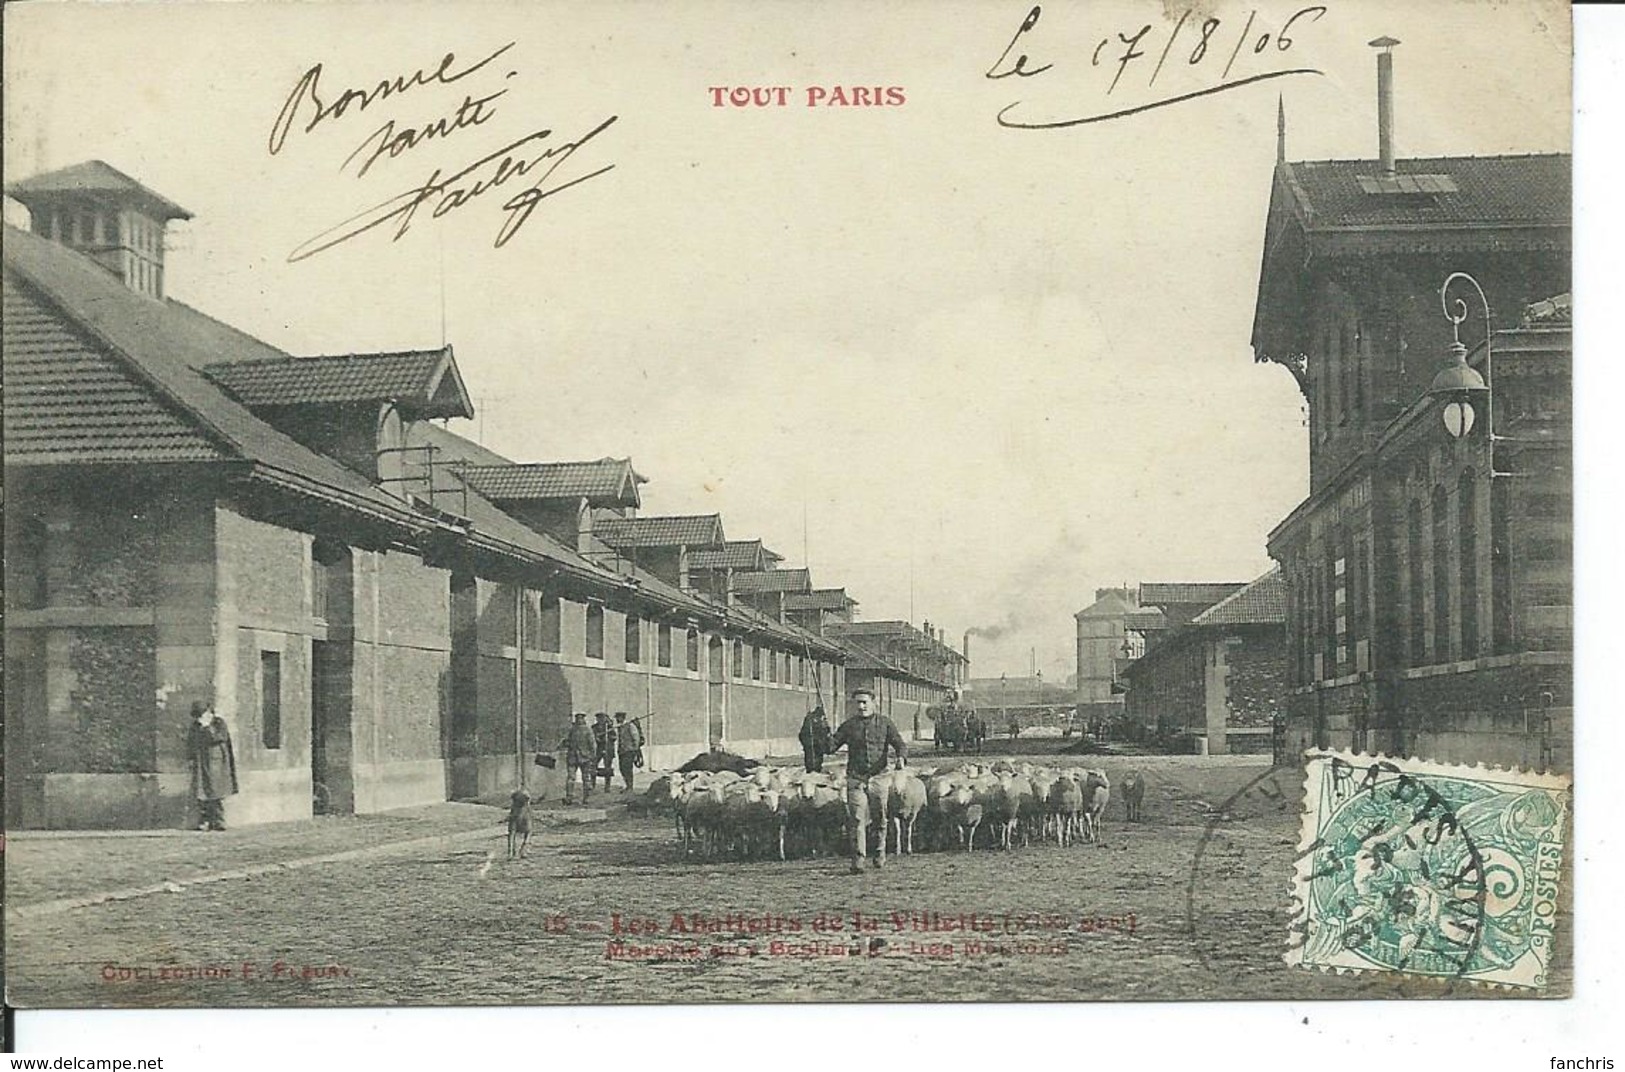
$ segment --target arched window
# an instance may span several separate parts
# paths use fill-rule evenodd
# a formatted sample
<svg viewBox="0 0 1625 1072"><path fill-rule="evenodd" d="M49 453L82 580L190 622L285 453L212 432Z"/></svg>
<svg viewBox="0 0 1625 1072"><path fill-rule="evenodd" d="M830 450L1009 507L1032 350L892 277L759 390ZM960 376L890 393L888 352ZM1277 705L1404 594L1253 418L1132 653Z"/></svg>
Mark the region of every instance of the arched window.
<svg viewBox="0 0 1625 1072"><path fill-rule="evenodd" d="M1461 659L1475 658L1479 652L1478 634L1478 554L1475 474L1470 469L1461 474L1458 484L1458 543L1460 582L1460 615Z"/></svg>
<svg viewBox="0 0 1625 1072"><path fill-rule="evenodd" d="M556 653L561 650L561 606L559 596L553 593L543 593L540 598L540 626L538 634L540 650Z"/></svg>
<svg viewBox="0 0 1625 1072"><path fill-rule="evenodd" d="M1358 356L1354 348L1354 331L1352 323L1346 321L1338 328L1338 348L1342 374L1340 385L1340 412L1345 420L1353 408L1354 386L1359 374Z"/></svg>
<svg viewBox="0 0 1625 1072"><path fill-rule="evenodd" d="M604 608L598 603L589 603L586 608L586 621L585 654L590 658L603 658L604 650Z"/></svg>
<svg viewBox="0 0 1625 1072"><path fill-rule="evenodd" d="M1451 658L1450 584L1452 572L1450 566L1449 519L1448 493L1443 485L1435 486L1432 499L1432 527L1433 545L1432 550L1434 621L1434 662L1448 662Z"/></svg>
<svg viewBox="0 0 1625 1072"><path fill-rule="evenodd" d="M25 519L19 527L16 549L16 559L7 572L8 594L12 594L17 605L26 609L42 608L48 605L49 596L47 555L48 533L45 521L36 515Z"/></svg>
<svg viewBox="0 0 1625 1072"><path fill-rule="evenodd" d="M540 650L542 644L541 609L540 611L541 593L526 589L523 600L524 621L522 630L524 642L528 650Z"/></svg>
<svg viewBox="0 0 1625 1072"><path fill-rule="evenodd" d="M700 664L700 643L698 629L689 628L686 635L686 661L687 669L692 672L698 672Z"/></svg>
<svg viewBox="0 0 1625 1072"><path fill-rule="evenodd" d="M735 639L732 645L732 676L737 679L744 677L744 647L742 641Z"/></svg>
<svg viewBox="0 0 1625 1072"><path fill-rule="evenodd" d="M641 649L642 621L637 615L629 613L625 615L624 630L624 661L629 664L637 664L641 662Z"/></svg>
<svg viewBox="0 0 1625 1072"><path fill-rule="evenodd" d="M1426 663L1426 623L1425 619L1426 581L1424 566L1425 548L1423 534L1422 505L1420 500L1412 499L1408 505L1407 526L1407 540L1408 634L1410 666L1420 666Z"/></svg>

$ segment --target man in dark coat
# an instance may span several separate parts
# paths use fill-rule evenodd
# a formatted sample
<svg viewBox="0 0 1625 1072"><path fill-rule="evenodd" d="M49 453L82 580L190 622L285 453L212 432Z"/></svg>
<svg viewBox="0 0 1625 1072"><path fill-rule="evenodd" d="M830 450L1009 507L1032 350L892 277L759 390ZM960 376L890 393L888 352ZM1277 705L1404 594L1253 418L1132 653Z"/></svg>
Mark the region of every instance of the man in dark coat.
<svg viewBox="0 0 1625 1072"><path fill-rule="evenodd" d="M199 808L198 830L220 831L225 829L223 799L238 792L234 750L228 727L214 710L212 703L194 702L191 709L193 720L188 729L188 754L191 768L193 797Z"/></svg>
<svg viewBox="0 0 1625 1072"><path fill-rule="evenodd" d="M623 782L623 792L631 792L634 786L635 769L643 764L643 740L641 730L637 720L628 721L626 712L616 712L614 730L618 763Z"/></svg>
<svg viewBox="0 0 1625 1072"><path fill-rule="evenodd" d="M610 722L608 714L600 711L595 717L595 723L592 728L595 740L597 765L596 773L604 779L604 790L607 794L611 787L617 758L618 747L616 726Z"/></svg>
<svg viewBox="0 0 1625 1072"><path fill-rule="evenodd" d="M892 721L874 710L874 695L869 689L859 688L852 693L858 713L845 721L832 735L830 753L848 746L848 760L846 778L847 811L853 838L851 868L854 874L861 871L861 862L866 856L869 815L869 780L886 773L888 749L895 753L898 769L906 762L907 747ZM885 860L885 832L882 828L878 852L874 859L874 866L883 868Z"/></svg>
<svg viewBox="0 0 1625 1072"><path fill-rule="evenodd" d="M799 740L803 748L805 772L822 771L823 757L830 751L831 731L824 709L820 703L806 715L799 733Z"/></svg>
<svg viewBox="0 0 1625 1072"><path fill-rule="evenodd" d="M575 804L575 786L578 776L581 782L582 792L581 802L585 803L589 798L596 779L597 743L592 728L587 725L585 712L576 712L573 716L573 722L567 736L561 744L561 749L565 754L566 766L565 803Z"/></svg>

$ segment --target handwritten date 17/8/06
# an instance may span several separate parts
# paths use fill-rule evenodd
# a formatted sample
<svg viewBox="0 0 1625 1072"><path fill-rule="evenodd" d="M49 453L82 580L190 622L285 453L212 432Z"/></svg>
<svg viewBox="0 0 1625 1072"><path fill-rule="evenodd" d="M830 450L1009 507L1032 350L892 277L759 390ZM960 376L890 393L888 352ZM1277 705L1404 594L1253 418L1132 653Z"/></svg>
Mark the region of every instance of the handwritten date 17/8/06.
<svg viewBox="0 0 1625 1072"><path fill-rule="evenodd" d="M1091 68L1104 68L1112 75L1102 94L1111 98L1132 66L1148 73L1143 88L1152 89L1167 66L1189 70L1211 83L1189 92L1178 92L1140 103L1111 107L1077 117L1045 121L1027 120L1010 115L1024 103L1015 102L997 113L1000 126L1028 129L1054 129L1120 118L1274 78L1322 72L1315 68L1290 65L1298 31L1327 14L1326 5L1300 7L1272 33L1254 9L1237 32L1234 23L1187 8L1158 47L1153 25L1147 22L1135 31L1103 35L1082 51ZM984 76L989 79L1032 79L1056 67L1055 61L1035 64L1024 39L1035 32L1042 16L1042 5L1032 7L1007 45ZM1256 63L1281 64L1274 69L1257 71Z"/></svg>
<svg viewBox="0 0 1625 1072"><path fill-rule="evenodd" d="M437 167L424 182L367 209L318 234L295 248L288 256L289 263L299 261L385 225L393 225L392 242L406 235L419 210L430 204L429 216L439 219L496 188L506 186L523 177L535 180L501 203L507 214L492 244L499 249L519 231L542 200L612 170L613 164L552 184L554 173L569 159L615 123L619 117L611 115L586 132L569 140L556 140L552 129L535 130L447 176Z"/></svg>

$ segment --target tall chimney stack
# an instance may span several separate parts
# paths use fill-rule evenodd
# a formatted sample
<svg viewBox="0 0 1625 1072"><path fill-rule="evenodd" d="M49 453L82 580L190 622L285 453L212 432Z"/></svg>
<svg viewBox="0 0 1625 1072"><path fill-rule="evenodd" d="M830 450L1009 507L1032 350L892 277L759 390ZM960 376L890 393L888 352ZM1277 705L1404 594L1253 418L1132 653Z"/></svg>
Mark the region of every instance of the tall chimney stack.
<svg viewBox="0 0 1625 1072"><path fill-rule="evenodd" d="M963 647L962 654L968 666L970 661L970 647L971 631L967 630L964 634L963 639Z"/></svg>
<svg viewBox="0 0 1625 1072"><path fill-rule="evenodd" d="M1385 36L1369 42L1370 46L1381 49L1377 59L1378 123L1380 164L1384 175L1391 176L1396 173L1393 133L1394 121L1392 47L1401 44L1398 40Z"/></svg>

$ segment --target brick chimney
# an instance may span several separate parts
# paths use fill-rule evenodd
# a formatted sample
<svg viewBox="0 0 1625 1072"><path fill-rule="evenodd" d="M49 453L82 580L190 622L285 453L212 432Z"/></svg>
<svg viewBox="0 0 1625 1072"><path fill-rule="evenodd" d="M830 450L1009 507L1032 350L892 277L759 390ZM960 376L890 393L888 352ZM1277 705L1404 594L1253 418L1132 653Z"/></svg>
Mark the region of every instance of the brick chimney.
<svg viewBox="0 0 1625 1072"><path fill-rule="evenodd" d="M23 179L6 188L6 193L29 209L31 232L81 252L121 279L131 289L161 300L164 294L164 250L166 226L171 219L190 219L192 214L102 161L94 160Z"/></svg>
<svg viewBox="0 0 1625 1072"><path fill-rule="evenodd" d="M1369 42L1370 46L1381 50L1377 58L1377 79L1379 156L1382 173L1387 176L1395 175L1394 116L1392 48L1402 42L1385 36Z"/></svg>

